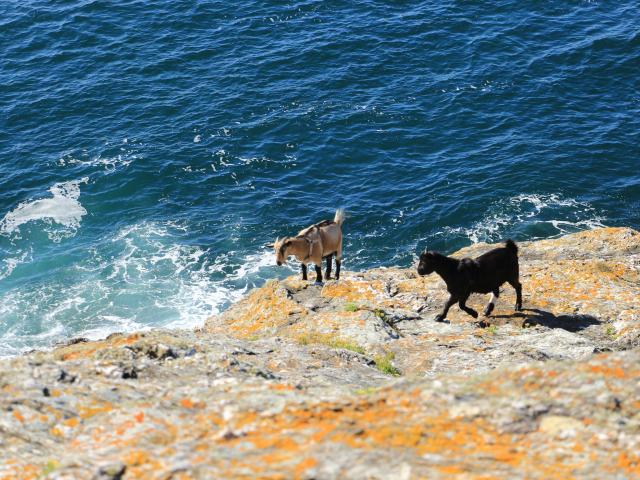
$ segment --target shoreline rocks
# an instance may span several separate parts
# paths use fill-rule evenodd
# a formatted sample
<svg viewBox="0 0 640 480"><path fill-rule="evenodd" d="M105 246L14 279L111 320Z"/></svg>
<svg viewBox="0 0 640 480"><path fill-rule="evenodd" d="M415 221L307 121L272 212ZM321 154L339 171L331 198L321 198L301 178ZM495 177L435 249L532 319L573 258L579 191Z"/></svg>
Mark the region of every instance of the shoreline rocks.
<svg viewBox="0 0 640 480"><path fill-rule="evenodd" d="M411 269L385 268L343 273L344 279L317 287L293 277L268 282L195 331L168 330L112 335L101 342L81 342L0 361L0 478L424 478L637 478L640 474L640 233L626 228L604 228L547 240L519 243L525 312L513 312L514 294L506 285L487 328L479 328L470 316L452 307L447 325L432 321L447 295L443 283L437 276L420 277ZM475 245L455 254L474 257L491 247ZM468 303L480 311L488 298L474 294Z"/></svg>

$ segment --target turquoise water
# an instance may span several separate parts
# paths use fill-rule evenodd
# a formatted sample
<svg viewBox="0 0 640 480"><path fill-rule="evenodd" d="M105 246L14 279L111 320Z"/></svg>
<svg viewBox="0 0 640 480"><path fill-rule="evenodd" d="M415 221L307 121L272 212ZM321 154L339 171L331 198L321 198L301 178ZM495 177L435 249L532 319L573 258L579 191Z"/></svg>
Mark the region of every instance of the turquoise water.
<svg viewBox="0 0 640 480"><path fill-rule="evenodd" d="M9 355L78 335L96 338L112 332L159 326L192 326L224 308L247 289L292 271L277 267L263 244L347 208L344 268L362 269L380 265L409 266L423 247L450 252L472 242L543 238L602 225L640 226L640 15L637 2L416 2L248 1L244 2L22 1L0 2L0 355Z"/></svg>

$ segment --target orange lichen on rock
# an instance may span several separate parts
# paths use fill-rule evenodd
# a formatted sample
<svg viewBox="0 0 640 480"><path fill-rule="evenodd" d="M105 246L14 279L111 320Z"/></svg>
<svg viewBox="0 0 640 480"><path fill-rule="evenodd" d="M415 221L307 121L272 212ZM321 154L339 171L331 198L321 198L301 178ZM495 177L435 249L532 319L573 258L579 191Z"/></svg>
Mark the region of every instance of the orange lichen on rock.
<svg viewBox="0 0 640 480"><path fill-rule="evenodd" d="M78 409L78 414L81 419L87 419L92 417L101 413L107 413L114 409L113 405L109 402L92 402L92 405L81 405Z"/></svg>
<svg viewBox="0 0 640 480"><path fill-rule="evenodd" d="M617 466L619 467L628 474L632 474L640 479L640 455L629 452L620 452L617 461Z"/></svg>
<svg viewBox="0 0 640 480"><path fill-rule="evenodd" d="M12 462L13 464L7 463L1 471L0 469L0 480L34 480L41 477L42 467L34 464L17 464L17 462Z"/></svg>
<svg viewBox="0 0 640 480"><path fill-rule="evenodd" d="M293 474L295 478L301 478L304 473L308 470L316 466L318 462L315 458L307 457L295 466Z"/></svg>
<svg viewBox="0 0 640 480"><path fill-rule="evenodd" d="M56 353L60 359L66 361L93 357L97 352L106 348L114 348L133 344L140 338L141 334L137 333L127 335L115 335L108 339L100 341L88 342L80 342L64 347L59 348Z"/></svg>
<svg viewBox="0 0 640 480"><path fill-rule="evenodd" d="M433 321L448 294L439 276L419 277L413 269L381 268L358 273L345 271L340 282L329 281L322 288L296 278L268 282L198 330L152 331L75 344L0 361L0 408L7 413L1 426L0 478L97 478L105 463L126 469L125 478L435 478L485 479L494 478L569 479L634 478L640 475L638 444L640 357L640 312L636 304L640 294L640 235L628 229L605 229L520 245L525 311L513 312L514 291L506 284L487 329L454 305L447 324ZM379 361L386 354L403 375L396 377L386 374ZM475 244L455 255L479 255L492 246ZM474 294L467 304L480 311L489 298Z"/></svg>
<svg viewBox="0 0 640 480"><path fill-rule="evenodd" d="M349 302L375 301L384 291L384 284L379 281L361 281L353 279L346 279L339 282L326 284L321 291L321 296L329 298L339 298Z"/></svg>
<svg viewBox="0 0 640 480"><path fill-rule="evenodd" d="M592 372L600 374L604 376L617 378L619 379L623 379L628 376L632 377L636 376L636 371L627 372L619 366L613 365L588 365L584 367Z"/></svg>
<svg viewBox="0 0 640 480"><path fill-rule="evenodd" d="M130 466L134 466L141 465L147 463L149 456L147 452L139 450L134 450L129 452L124 455L124 462Z"/></svg>
<svg viewBox="0 0 640 480"><path fill-rule="evenodd" d="M15 419L22 423L24 423L25 419L23 415L21 414L19 410L16 409L12 412Z"/></svg>
<svg viewBox="0 0 640 480"><path fill-rule="evenodd" d="M278 383L279 384L274 384L269 386L270 389L277 391L293 391L294 387L290 385Z"/></svg>
<svg viewBox="0 0 640 480"><path fill-rule="evenodd" d="M208 331L223 331L228 334L242 338L249 337L258 333L275 332L280 328L287 325L287 321L292 314L306 314L305 309L295 302L288 298L286 290L276 281L269 281L262 287L254 290L236 305L232 319L227 317L223 314L220 318L222 324L218 324L211 318L207 323Z"/></svg>
<svg viewBox="0 0 640 480"><path fill-rule="evenodd" d="M257 418L252 430L231 443L250 442L258 452L270 451L260 456L261 460L269 463L283 462L293 456L304 456L311 446L318 442L327 443L342 443L346 447L361 450L391 449L412 450L419 456L427 454L437 455L443 459L458 459L454 467L450 462L437 468L444 473L459 473L477 468L477 461L504 464L507 471L534 471L539 468L543 459L529 451L530 441L525 435L501 433L487 421L481 418L464 421L452 418L444 411L436 415L426 415L422 410L411 408L414 396L406 396L404 392L395 391L391 399L381 398L373 402L366 401L344 404L321 403L312 408L289 409L277 416ZM573 466L561 462L546 467L549 472L554 471L559 475L570 475ZM286 436L294 432L312 436L312 442L293 442Z"/></svg>
<svg viewBox="0 0 640 480"><path fill-rule="evenodd" d="M63 421L63 424L68 427L75 428L73 427L77 427L80 422L78 418L79 417L72 417Z"/></svg>
<svg viewBox="0 0 640 480"><path fill-rule="evenodd" d="M294 324L285 327L279 331L280 335L293 338L305 344L305 336L311 340L308 343L326 343L319 340L323 337L329 338L338 335L342 327L349 326L361 319L363 312L359 311L352 312L348 311L337 311L333 312L314 312L307 315ZM312 337L317 337L319 341L311 341Z"/></svg>

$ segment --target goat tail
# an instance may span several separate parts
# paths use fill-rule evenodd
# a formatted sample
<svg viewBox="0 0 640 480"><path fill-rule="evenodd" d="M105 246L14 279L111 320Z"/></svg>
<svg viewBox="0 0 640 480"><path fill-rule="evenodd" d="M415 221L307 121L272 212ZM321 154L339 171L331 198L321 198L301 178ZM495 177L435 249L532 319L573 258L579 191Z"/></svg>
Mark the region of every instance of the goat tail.
<svg viewBox="0 0 640 480"><path fill-rule="evenodd" d="M338 208L335 213L334 222L338 224L341 227L343 223L346 217L346 216L345 212L343 208Z"/></svg>
<svg viewBox="0 0 640 480"><path fill-rule="evenodd" d="M513 254L517 255L518 253L518 247L514 241L510 239L507 239L505 243L506 248L510 250Z"/></svg>

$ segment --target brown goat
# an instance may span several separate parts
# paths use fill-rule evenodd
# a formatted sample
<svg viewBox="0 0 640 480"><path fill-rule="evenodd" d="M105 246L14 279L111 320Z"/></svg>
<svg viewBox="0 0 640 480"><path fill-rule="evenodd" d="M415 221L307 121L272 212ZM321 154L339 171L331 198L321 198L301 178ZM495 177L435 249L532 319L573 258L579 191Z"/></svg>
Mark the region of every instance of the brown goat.
<svg viewBox="0 0 640 480"><path fill-rule="evenodd" d="M302 279L307 281L307 263L314 263L316 272L316 283L321 283L323 279L321 269L323 257L327 260L325 279L330 279L333 254L336 258L336 280L339 279L342 255L342 226L345 216L343 209L337 209L333 221L324 220L300 231L297 236L293 237L278 238L272 245L275 251L277 266L283 265L292 254L302 264Z"/></svg>

